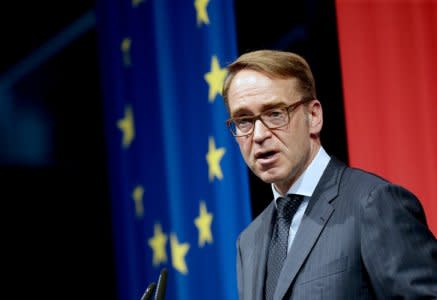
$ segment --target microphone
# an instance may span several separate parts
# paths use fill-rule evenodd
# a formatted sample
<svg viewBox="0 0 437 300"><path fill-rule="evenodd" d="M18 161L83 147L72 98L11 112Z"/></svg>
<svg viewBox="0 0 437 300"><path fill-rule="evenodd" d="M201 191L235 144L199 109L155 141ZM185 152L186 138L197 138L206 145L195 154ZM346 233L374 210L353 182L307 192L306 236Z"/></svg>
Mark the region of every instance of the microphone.
<svg viewBox="0 0 437 300"><path fill-rule="evenodd" d="M142 297L141 296L141 300L150 300L153 293L155 291L156 285L153 281L147 288L144 293Z"/></svg>
<svg viewBox="0 0 437 300"><path fill-rule="evenodd" d="M158 281L157 285L155 282L150 283L140 300L151 300L151 298L154 292L155 292L153 300L164 300L165 296L166 287L167 275L168 272L166 268L165 268L161 270L158 280Z"/></svg>
<svg viewBox="0 0 437 300"><path fill-rule="evenodd" d="M165 268L163 269L162 269L159 276L158 281L157 287L155 295L155 300L164 300L165 296L166 287L167 275L168 272L166 268Z"/></svg>

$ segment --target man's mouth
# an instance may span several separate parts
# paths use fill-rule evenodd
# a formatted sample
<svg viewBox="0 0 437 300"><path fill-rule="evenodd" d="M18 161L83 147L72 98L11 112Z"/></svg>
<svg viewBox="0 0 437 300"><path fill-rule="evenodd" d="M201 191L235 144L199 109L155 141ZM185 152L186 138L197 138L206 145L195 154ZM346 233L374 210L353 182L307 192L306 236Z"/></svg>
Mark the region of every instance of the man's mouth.
<svg viewBox="0 0 437 300"><path fill-rule="evenodd" d="M277 152L275 151L268 151L264 152L260 152L256 154L255 155L255 159L258 160L267 160L273 157Z"/></svg>

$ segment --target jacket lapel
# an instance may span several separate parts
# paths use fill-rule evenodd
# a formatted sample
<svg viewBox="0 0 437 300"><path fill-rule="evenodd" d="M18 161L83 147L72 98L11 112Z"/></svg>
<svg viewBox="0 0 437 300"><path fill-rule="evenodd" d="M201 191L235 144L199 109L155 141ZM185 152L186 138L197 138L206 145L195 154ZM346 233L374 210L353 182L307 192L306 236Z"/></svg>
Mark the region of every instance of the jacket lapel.
<svg viewBox="0 0 437 300"><path fill-rule="evenodd" d="M253 277L251 281L249 281L255 285L250 287L250 291L252 291L252 297L250 297L250 300L264 300L264 295L263 291L265 277L266 265L268 249L271 237L272 229L272 220L274 209L274 205L273 200L266 210L260 217L262 218L261 225L256 232L253 243L255 249L252 257L252 261L248 263L254 267L251 271Z"/></svg>
<svg viewBox="0 0 437 300"><path fill-rule="evenodd" d="M273 299L282 299L293 281L306 258L310 252L331 215L334 209L330 202L337 196L341 176L346 166L332 157L331 160L312 196L295 238L286 259L282 270L278 280L278 285Z"/></svg>

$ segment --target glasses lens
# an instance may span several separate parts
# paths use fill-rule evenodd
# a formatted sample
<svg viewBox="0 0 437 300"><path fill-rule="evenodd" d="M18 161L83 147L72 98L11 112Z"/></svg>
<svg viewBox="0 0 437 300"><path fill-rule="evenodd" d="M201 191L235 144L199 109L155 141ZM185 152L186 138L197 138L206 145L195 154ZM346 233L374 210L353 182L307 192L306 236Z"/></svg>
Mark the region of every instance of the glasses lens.
<svg viewBox="0 0 437 300"><path fill-rule="evenodd" d="M252 128L252 120L244 118L245 119L241 119L231 120L228 122L228 126L231 132L234 136L243 136L249 134Z"/></svg>
<svg viewBox="0 0 437 300"><path fill-rule="evenodd" d="M252 129L253 125L253 119L251 118L240 118L233 121L235 125L237 134L240 135L249 133Z"/></svg>
<svg viewBox="0 0 437 300"><path fill-rule="evenodd" d="M228 127L231 132L235 137L236 134L236 129L234 121L229 121L228 123Z"/></svg>
<svg viewBox="0 0 437 300"><path fill-rule="evenodd" d="M288 121L288 113L286 109L287 108L278 108L267 111L261 115L261 117L264 123L271 129L277 128L286 125Z"/></svg>

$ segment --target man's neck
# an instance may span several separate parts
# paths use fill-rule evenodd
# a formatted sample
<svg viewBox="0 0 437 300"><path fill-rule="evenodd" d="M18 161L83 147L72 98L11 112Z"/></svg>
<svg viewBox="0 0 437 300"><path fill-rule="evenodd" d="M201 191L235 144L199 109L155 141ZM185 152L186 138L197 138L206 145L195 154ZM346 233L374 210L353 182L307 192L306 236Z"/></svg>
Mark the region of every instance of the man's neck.
<svg viewBox="0 0 437 300"><path fill-rule="evenodd" d="M293 183L289 185L283 190L279 190L276 185L272 184L272 188L275 198L278 196L284 196L285 194L292 193L300 194L306 196L311 196L318 182L330 159L329 155L326 152L321 146L318 151L311 161L296 179Z"/></svg>

